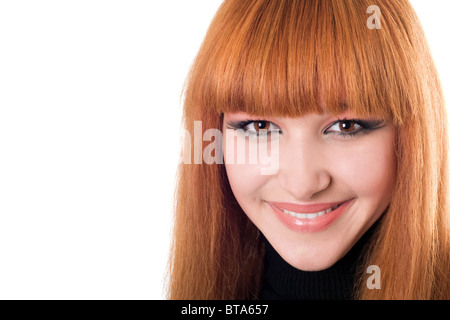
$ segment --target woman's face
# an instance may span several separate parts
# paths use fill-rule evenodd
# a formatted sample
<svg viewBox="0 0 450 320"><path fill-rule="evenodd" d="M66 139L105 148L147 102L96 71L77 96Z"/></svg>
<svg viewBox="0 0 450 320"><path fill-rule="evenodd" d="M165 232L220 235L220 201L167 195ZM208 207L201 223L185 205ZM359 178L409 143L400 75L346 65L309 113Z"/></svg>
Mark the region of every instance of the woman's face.
<svg viewBox="0 0 450 320"><path fill-rule="evenodd" d="M375 118L357 118L348 112L335 116L324 114L311 114L298 118L275 117L271 118L262 118L240 112L224 114L223 129L243 129L236 132L236 138L232 140L224 134L223 150L227 175L234 195L243 210L281 256L290 264L298 269L309 271L323 270L331 266L343 257L380 216L389 204L396 176L395 135L392 123ZM227 150L234 150L234 154L254 152L262 142L252 138L262 134L261 129L268 129L267 145L271 153L269 158L278 160L278 169L270 175L260 174L267 164L259 161L242 163L227 160ZM270 139L277 139L278 145L272 144ZM242 150L240 143L247 143Z"/></svg>

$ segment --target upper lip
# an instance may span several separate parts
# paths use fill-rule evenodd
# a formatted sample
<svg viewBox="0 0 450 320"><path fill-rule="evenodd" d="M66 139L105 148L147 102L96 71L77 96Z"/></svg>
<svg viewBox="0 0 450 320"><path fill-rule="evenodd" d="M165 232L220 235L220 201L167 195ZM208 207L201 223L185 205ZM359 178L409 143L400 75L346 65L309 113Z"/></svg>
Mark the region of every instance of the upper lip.
<svg viewBox="0 0 450 320"><path fill-rule="evenodd" d="M279 209L283 209L289 211L299 213L315 213L327 210L328 209L336 206L346 201L344 201L324 203L304 204L300 204L281 202L271 202L267 201L267 203L279 208Z"/></svg>

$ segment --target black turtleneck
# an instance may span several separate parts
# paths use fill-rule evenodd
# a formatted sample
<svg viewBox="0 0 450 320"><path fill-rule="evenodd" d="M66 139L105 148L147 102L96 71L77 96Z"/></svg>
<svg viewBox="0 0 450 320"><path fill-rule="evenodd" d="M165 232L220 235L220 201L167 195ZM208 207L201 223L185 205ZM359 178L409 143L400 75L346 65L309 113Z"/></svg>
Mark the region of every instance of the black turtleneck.
<svg viewBox="0 0 450 320"><path fill-rule="evenodd" d="M321 271L303 271L295 268L290 265L281 257L263 236L266 249L264 264L264 276L260 299L265 300L347 300L353 298L353 291L356 269L360 257L364 247L369 241L375 227L374 225L366 233L350 250L346 255L329 268Z"/></svg>

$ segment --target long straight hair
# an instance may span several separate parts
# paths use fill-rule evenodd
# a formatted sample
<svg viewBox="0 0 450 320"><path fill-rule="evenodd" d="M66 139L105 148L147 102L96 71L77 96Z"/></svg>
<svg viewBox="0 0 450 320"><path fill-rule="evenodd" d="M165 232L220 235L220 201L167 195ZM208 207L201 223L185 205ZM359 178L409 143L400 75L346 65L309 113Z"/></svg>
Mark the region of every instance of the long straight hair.
<svg viewBox="0 0 450 320"><path fill-rule="evenodd" d="M241 111L257 115L299 117L309 113L339 113L349 109L359 116L373 115L392 120L396 129L397 180L389 207L382 217L360 264L355 287L355 299L450 299L450 231L448 191L448 145L447 117L439 80L418 18L407 0L293 0L285 1L263 0L225 0L213 20L187 79L183 113L183 128L190 133L194 132L194 121L202 121L203 129L214 128L222 130L222 113ZM264 248L258 231L239 206L231 191L223 164L195 164L180 163L177 184L172 248L170 261L168 291L168 299L253 299L258 297L261 281ZM367 265L378 265L381 272L381 289L369 290L366 285ZM366 13L370 5L377 5L381 14L379 28L369 28L367 22L373 12ZM182 158L188 150L182 149ZM192 137L189 145L195 145Z"/></svg>

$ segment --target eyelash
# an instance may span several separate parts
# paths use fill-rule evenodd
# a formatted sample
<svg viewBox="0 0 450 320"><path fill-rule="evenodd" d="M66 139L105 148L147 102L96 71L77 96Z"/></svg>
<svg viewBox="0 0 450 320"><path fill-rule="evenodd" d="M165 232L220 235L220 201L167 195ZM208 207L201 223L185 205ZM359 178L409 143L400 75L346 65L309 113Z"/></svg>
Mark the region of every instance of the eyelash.
<svg viewBox="0 0 450 320"><path fill-rule="evenodd" d="M348 119L340 119L334 122L325 129L324 134L336 134L342 137L347 138L354 137L354 136L367 133L380 127L378 126L384 122L381 120L370 120ZM325 132L337 124L343 123L345 122L349 122L357 125L361 128L354 130L356 131L348 132L339 132L335 131Z"/></svg>
<svg viewBox="0 0 450 320"><path fill-rule="evenodd" d="M229 127L228 126L229 129L242 130L247 134L254 136L262 136L263 134L251 132L250 130L245 128L246 127L250 124L254 123L263 122L268 123L277 127L279 127L272 122L263 120L245 120L247 121L242 121L234 123L228 123ZM265 135L269 135L271 134L270 130L267 130L267 134ZM281 134L281 129L279 131Z"/></svg>
<svg viewBox="0 0 450 320"><path fill-rule="evenodd" d="M348 119L339 119L335 121L331 124L327 126L323 133L324 134L333 134L338 135L342 137L347 138L353 137L357 135L367 133L375 129L382 128L378 126L384 122L381 120L370 120ZM272 122L264 120L260 120L250 120L242 121L235 123L228 123L230 129L243 130L247 134L257 136L263 135L262 134L253 132L246 128L249 124L261 122L265 122L280 128ZM333 131L327 132L330 128L337 124L343 123L344 122L349 122L360 126L360 128L354 131L350 132L343 132ZM270 130L268 130L267 135L270 135ZM278 132L282 133L281 128Z"/></svg>

